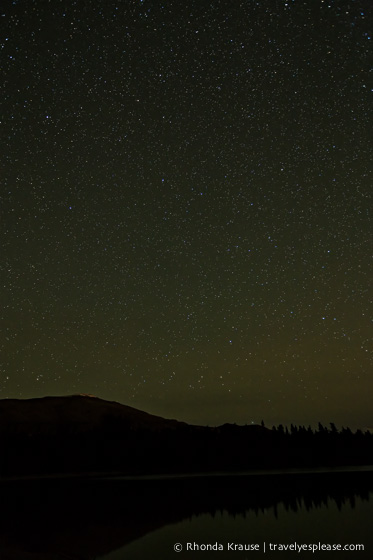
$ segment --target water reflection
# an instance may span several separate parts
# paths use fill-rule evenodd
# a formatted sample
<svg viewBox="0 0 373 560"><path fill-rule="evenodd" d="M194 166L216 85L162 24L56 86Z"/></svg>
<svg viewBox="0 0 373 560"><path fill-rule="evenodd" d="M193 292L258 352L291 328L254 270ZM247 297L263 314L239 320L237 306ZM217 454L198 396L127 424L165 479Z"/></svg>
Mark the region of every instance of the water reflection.
<svg viewBox="0 0 373 560"><path fill-rule="evenodd" d="M373 472L331 472L322 474L318 473L277 474L258 476L229 476L134 480L122 479L21 481L1 485L0 558L52 559L67 558L118 560L123 558L176 558L172 546L176 542L224 543L234 539L238 542L290 542L301 539L305 542L320 542L364 543L367 550L372 546L370 525L373 514L373 504L369 494L373 491ZM197 553L182 552L177 558L190 557ZM217 552L204 552L204 558ZM242 559L246 553L238 553Z"/></svg>
<svg viewBox="0 0 373 560"><path fill-rule="evenodd" d="M224 511L218 512L213 516L209 514L203 514L164 528L148 535L106 556L101 560L130 560L134 559L149 560L155 557L164 560L175 559L173 544L177 542L182 543L185 549L187 543L222 543L226 549L228 542L243 543L259 543L259 552L231 552L226 550L218 552L186 552L177 556L176 558L222 558L231 560L237 557L249 559L253 558L320 558L372 558L373 541L370 535L373 510L373 502L356 498L355 507L351 508L350 503L345 503L340 509L331 499L327 507L323 505L307 510L301 507L295 512L281 504L277 505L277 519L273 514L273 509L265 509L256 513L249 511L242 515L233 516ZM269 552L269 543L296 543L300 544L305 543L364 543L365 552L315 552ZM266 542L266 553L263 552L263 542Z"/></svg>

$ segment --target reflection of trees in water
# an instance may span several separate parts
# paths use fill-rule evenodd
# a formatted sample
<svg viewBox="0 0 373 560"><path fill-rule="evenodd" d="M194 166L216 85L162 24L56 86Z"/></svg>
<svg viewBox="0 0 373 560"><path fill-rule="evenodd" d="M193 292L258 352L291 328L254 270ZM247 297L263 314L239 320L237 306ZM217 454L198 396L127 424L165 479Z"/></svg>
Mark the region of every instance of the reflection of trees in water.
<svg viewBox="0 0 373 560"><path fill-rule="evenodd" d="M293 474L250 476L228 476L135 480L54 480L14 482L0 485L2 504L0 515L0 557L5 546L16 547L20 558L25 550L48 554L64 554L83 559L93 559L117 549L155 529L206 513L213 516L224 511L233 516L245 516L251 512L272 512L278 518L280 508L294 512L326 507L334 502L339 510L346 505L354 508L356 499L368 500L373 488L373 472L344 473L336 472L319 474Z"/></svg>
<svg viewBox="0 0 373 560"><path fill-rule="evenodd" d="M179 489L178 494L183 501L183 509L190 508L192 514L209 513L213 515L219 511L224 511L233 516L244 515L252 510L255 514L270 510L278 517L278 507L282 504L285 510L296 512L302 509L309 511L316 508L328 507L334 503L340 511L343 506L355 507L357 498L368 501L369 495L373 490L373 473L369 472L351 473L341 473L270 475L251 477L237 476L232 479L228 477L223 477L211 480L206 484L204 478L200 488L196 482L193 493L187 484L183 495Z"/></svg>

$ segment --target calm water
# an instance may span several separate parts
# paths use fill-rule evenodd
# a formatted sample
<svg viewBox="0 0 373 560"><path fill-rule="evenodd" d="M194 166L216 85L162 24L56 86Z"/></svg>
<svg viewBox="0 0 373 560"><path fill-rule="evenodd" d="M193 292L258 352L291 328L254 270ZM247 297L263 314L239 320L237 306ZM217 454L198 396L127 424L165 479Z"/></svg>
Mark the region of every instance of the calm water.
<svg viewBox="0 0 373 560"><path fill-rule="evenodd" d="M350 503L345 504L339 509L334 501L330 500L328 504L307 511L303 503L297 512L287 510L283 504L278 505L276 517L273 508L265 509L256 513L252 511L233 516L224 511L214 515L208 514L194 516L184 521L170 525L151 533L120 549L102 557L106 560L154 559L203 558L284 558L345 558L373 558L373 539L372 534L373 506L372 493L369 501L358 498L353 508ZM322 551L314 553L310 551L304 552L269 551L269 543L308 543L319 543L364 544L365 552L351 551L332 552ZM180 542L185 550L187 543L222 543L225 549L228 542L243 543L259 543L260 551L243 552L221 551L217 552L185 551L178 553L174 552L173 545ZM263 543L266 542L267 553L263 553Z"/></svg>
<svg viewBox="0 0 373 560"><path fill-rule="evenodd" d="M0 560L59 560L63 559L100 560L223 558L373 558L373 469L357 472L288 472L276 473L163 478L151 477L147 478L51 479L28 481L0 482ZM362 544L366 550L333 552L325 551L270 551L270 545L319 544ZM259 550L239 551L228 550L228 543L258 545ZM210 551L201 549L208 544L221 546L223 550ZM180 553L173 550L176 542L184 548ZM200 549L188 550L188 542L190 547Z"/></svg>

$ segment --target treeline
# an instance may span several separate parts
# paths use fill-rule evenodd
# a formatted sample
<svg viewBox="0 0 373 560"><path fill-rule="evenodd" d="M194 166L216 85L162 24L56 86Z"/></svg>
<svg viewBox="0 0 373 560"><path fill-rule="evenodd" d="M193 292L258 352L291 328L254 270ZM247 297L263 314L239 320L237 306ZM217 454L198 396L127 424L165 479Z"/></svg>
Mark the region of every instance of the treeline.
<svg viewBox="0 0 373 560"><path fill-rule="evenodd" d="M274 448L281 451L282 457L280 463L287 466L323 466L362 465L373 464L373 434L367 429L364 433L360 428L353 432L349 427L338 429L335 424L331 422L328 427L319 422L317 429L313 429L309 426L298 426L291 424L289 428L283 425L273 426L271 431Z"/></svg>
<svg viewBox="0 0 373 560"><path fill-rule="evenodd" d="M54 433L45 434L24 432L3 434L0 438L0 476L14 476L27 474L76 473L106 473L141 474L226 471L240 471L261 469L330 467L348 465L373 465L373 435L368 431L363 433L360 429L353 433L349 428L337 429L333 423L328 428L319 423L317 431L309 427L291 425L290 428L280 425L269 430L264 426L239 426L228 424L215 428L207 428L185 425L176 429L149 430L145 429L135 429L108 416L99 426L83 432L74 430L73 426L59 426Z"/></svg>
<svg viewBox="0 0 373 560"><path fill-rule="evenodd" d="M281 424L272 427L272 431L280 435L289 436L294 436L300 438L306 438L311 436L315 436L324 438L327 436L343 438L349 440L354 437L359 439L364 438L373 440L373 433L368 430L364 432L360 429L357 429L354 433L348 426L347 428L343 427L339 431L333 422L330 422L330 428L326 427L319 421L317 430L313 430L311 426L305 427L304 425L298 426L291 424L289 429L286 425L285 427ZM262 421L261 426L265 427L264 421Z"/></svg>

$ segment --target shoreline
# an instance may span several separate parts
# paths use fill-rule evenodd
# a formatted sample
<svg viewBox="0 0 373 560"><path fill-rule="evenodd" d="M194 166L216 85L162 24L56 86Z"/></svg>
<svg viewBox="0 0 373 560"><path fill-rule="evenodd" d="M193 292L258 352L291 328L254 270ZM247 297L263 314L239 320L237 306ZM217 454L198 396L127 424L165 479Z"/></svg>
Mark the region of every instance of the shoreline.
<svg viewBox="0 0 373 560"><path fill-rule="evenodd" d="M31 475L0 477L0 485L4 484L20 482L77 481L87 482L110 481L158 481L196 479L242 478L275 477L279 477L284 476L297 478L303 475L319 475L367 473L373 474L373 465L345 465L341 466L295 467L289 467L282 469L257 469L241 471L220 471L198 472L168 473L157 473L139 474L116 472L62 473L39 475Z"/></svg>

